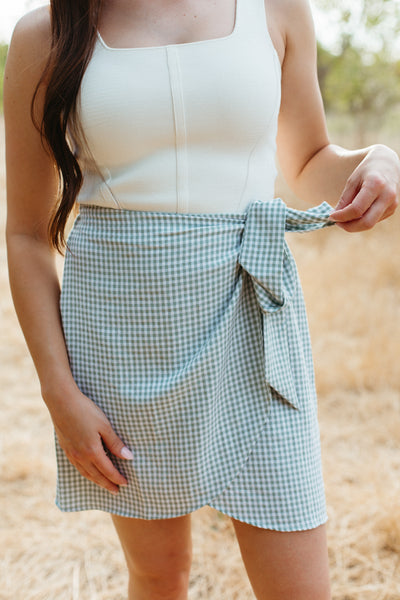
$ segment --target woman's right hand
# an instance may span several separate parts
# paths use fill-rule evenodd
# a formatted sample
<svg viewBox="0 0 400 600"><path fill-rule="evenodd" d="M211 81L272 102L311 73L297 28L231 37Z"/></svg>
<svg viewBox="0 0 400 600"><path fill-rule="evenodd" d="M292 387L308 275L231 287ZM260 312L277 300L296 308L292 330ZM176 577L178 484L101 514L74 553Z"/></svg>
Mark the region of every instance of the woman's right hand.
<svg viewBox="0 0 400 600"><path fill-rule="evenodd" d="M77 388L72 394L68 394L68 399L54 398L43 395L44 399L49 409L59 443L72 465L86 478L114 494L118 494L119 485L127 485L127 480L115 467L107 455L103 445L117 457L129 460L134 458L130 451L116 434L106 416L100 408Z"/></svg>

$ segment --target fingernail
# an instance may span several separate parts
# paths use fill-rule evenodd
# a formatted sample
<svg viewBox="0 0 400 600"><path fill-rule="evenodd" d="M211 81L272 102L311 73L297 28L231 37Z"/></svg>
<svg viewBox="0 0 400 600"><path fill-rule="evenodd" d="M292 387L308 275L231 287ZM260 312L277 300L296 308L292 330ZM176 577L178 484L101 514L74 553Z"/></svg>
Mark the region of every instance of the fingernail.
<svg viewBox="0 0 400 600"><path fill-rule="evenodd" d="M117 495L118 495L118 491L112 490L108 490L112 493L110 494Z"/></svg>
<svg viewBox="0 0 400 600"><path fill-rule="evenodd" d="M128 487L128 483L123 483L119 485L121 486L119 487Z"/></svg>
<svg viewBox="0 0 400 600"><path fill-rule="evenodd" d="M134 457L131 451L125 446L124 446L121 451L121 456L124 458L129 460L133 460Z"/></svg>

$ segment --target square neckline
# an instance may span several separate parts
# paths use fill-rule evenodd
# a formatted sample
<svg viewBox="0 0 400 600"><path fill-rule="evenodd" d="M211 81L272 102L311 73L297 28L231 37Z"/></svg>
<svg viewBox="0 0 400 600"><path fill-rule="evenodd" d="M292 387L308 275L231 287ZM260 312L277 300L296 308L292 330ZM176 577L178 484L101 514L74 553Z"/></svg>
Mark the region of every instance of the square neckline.
<svg viewBox="0 0 400 600"><path fill-rule="evenodd" d="M228 40L232 38L237 34L238 26L238 20L239 2L242 0L235 0L235 16L234 27L230 34L220 37L194 41L190 42L174 43L152 46L122 47L114 47L110 46L105 42L98 29L96 30L97 38L100 43L103 47L105 49L112 52L125 51L130 52L134 51L155 50L164 50L170 48L188 47L198 45L205 45L209 43L219 42Z"/></svg>

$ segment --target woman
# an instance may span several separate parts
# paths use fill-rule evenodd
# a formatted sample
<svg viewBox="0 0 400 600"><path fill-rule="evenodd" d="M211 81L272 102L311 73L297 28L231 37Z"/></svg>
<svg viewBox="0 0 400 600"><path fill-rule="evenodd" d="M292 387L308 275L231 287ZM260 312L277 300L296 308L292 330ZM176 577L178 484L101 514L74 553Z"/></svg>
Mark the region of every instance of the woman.
<svg viewBox="0 0 400 600"><path fill-rule="evenodd" d="M398 203L400 170L397 154L381 144L350 152L329 143L316 73L316 52L312 20L307 0L227 0L218 2L119 0L88 0L77 3L53 2L24 16L15 28L7 62L4 93L6 129L8 214L7 233L10 280L16 310L39 376L43 396L54 424L58 471L56 503L63 510L101 509L110 512L128 562L130 600L187 598L191 553L190 512L207 503L231 516L251 584L258 599L324 599L330 596L325 526L326 520L311 356L303 303L293 260L284 241L284 229L305 230L333 224L349 232L365 231L394 213ZM308 212L292 211L273 197L275 137L281 169L295 193L312 204L327 201ZM76 202L81 210L69 237L61 299L53 248L61 249L66 218Z"/></svg>

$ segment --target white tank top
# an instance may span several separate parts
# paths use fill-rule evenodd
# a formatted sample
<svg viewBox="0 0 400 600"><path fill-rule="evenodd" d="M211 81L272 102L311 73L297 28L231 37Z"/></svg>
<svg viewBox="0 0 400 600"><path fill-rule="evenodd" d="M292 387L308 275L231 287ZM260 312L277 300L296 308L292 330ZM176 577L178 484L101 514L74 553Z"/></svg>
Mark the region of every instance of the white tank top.
<svg viewBox="0 0 400 600"><path fill-rule="evenodd" d="M236 0L235 26L231 34L222 38L152 47L112 48L107 46L98 33L94 52L84 75L78 99L78 113L91 152L102 174L104 181L90 168L90 163L83 155L78 156L84 175L84 183L76 202L113 208L184 213L244 213L253 199L268 200L274 196L277 121L280 103L281 77L280 63L268 31L264 0Z"/></svg>

